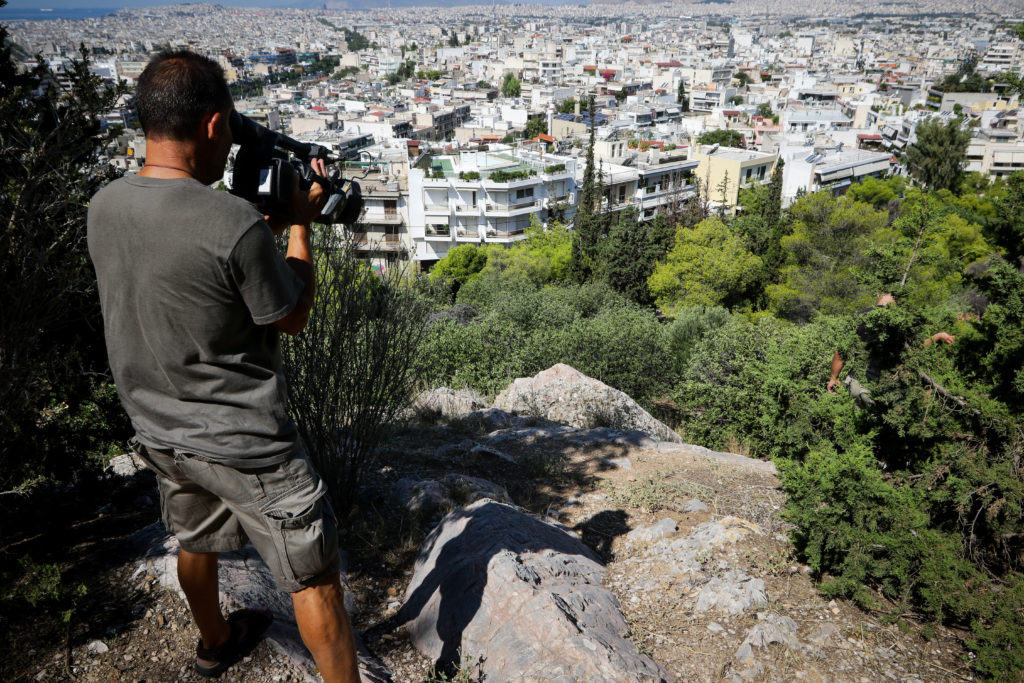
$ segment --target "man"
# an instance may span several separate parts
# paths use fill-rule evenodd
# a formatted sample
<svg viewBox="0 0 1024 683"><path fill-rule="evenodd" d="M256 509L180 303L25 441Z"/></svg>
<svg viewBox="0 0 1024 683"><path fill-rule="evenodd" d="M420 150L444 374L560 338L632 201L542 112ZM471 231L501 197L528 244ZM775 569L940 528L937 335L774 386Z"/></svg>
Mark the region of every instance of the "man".
<svg viewBox="0 0 1024 683"><path fill-rule="evenodd" d="M201 637L197 647L196 672L217 676L258 643L271 620L267 611L242 610L224 618L218 603L217 555L252 542L270 568L280 589L291 592L300 633L327 682L358 681L353 635L343 605L339 580L336 525L323 483L311 467L285 408L286 392L277 333L298 334L307 322L315 287L308 228L325 200L317 184L307 193L295 192L286 258L276 248L271 227L250 203L207 186L221 177L232 142L229 120L233 105L221 68L210 59L185 51L159 54L139 77L135 103L147 142L147 162L139 174L115 181L94 196L88 215L88 246L97 274L109 359L120 398L136 432L131 447L158 476L163 522L179 540L178 575Z"/></svg>
<svg viewBox="0 0 1024 683"><path fill-rule="evenodd" d="M868 356L864 376L866 381L873 382L878 378L880 361L877 354L878 338L862 321L857 328L857 334L860 339L868 348ZM871 409L876 405L870 394L870 390L849 373L844 381L845 386L860 408ZM831 364L830 378L827 384L827 392L835 394L839 374L845 364L839 350L835 350ZM945 332L939 332L926 339L924 343L926 346L941 341L948 344L954 343L955 337ZM889 293L881 293L876 303L875 309L884 307L895 303L894 297ZM857 314L863 316L869 313L874 309L868 309Z"/></svg>

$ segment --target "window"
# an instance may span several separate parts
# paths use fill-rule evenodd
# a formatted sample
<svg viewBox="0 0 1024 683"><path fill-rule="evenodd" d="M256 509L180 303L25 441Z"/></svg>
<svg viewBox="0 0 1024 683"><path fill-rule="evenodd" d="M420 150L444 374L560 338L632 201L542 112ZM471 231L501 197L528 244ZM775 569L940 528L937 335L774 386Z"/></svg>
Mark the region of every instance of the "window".
<svg viewBox="0 0 1024 683"><path fill-rule="evenodd" d="M516 190L515 198L517 201L529 199L532 199L534 195L534 188L530 187Z"/></svg>

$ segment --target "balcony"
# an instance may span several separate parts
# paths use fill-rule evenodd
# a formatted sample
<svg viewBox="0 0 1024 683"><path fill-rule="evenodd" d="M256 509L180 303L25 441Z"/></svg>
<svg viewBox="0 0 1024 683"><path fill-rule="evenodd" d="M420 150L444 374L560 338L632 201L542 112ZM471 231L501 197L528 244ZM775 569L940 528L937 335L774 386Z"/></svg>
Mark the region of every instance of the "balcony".
<svg viewBox="0 0 1024 683"><path fill-rule="evenodd" d="M426 204L424 208L426 213L438 213L447 215L450 211L449 205L445 204Z"/></svg>
<svg viewBox="0 0 1024 683"><path fill-rule="evenodd" d="M480 211L480 206L478 205L456 204L454 208L456 215L477 215Z"/></svg>
<svg viewBox="0 0 1024 683"><path fill-rule="evenodd" d="M521 214L535 211L541 209L541 201L535 199L530 201L507 204L502 204L488 203L486 206L486 215L501 216L521 215Z"/></svg>
<svg viewBox="0 0 1024 683"><path fill-rule="evenodd" d="M386 213L384 214L364 214L361 220L364 224L379 225L401 225L403 221L401 215L397 213Z"/></svg>

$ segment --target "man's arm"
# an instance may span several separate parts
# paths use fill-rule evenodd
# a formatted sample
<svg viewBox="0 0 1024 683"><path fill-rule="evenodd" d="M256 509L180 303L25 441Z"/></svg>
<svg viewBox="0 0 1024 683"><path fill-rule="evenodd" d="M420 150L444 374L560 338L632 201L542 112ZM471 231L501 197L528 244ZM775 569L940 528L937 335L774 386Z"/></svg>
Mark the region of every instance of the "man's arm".
<svg viewBox="0 0 1024 683"><path fill-rule="evenodd" d="M838 350L836 350L831 363L831 370L830 379L827 385L827 392L835 394L836 392L835 388L838 381L838 377L841 370L844 365L844 362L840 355Z"/></svg>
<svg viewBox="0 0 1024 683"><path fill-rule="evenodd" d="M318 216L327 198L319 184L314 182L308 193L294 192L291 211L297 222L291 225L286 256L286 261L304 283L304 287L293 310L274 323L275 329L290 335L295 335L301 332L308 321L315 295L316 285L312 250L309 239L313 220ZM319 175L326 176L326 168L323 160L315 159L310 164Z"/></svg>

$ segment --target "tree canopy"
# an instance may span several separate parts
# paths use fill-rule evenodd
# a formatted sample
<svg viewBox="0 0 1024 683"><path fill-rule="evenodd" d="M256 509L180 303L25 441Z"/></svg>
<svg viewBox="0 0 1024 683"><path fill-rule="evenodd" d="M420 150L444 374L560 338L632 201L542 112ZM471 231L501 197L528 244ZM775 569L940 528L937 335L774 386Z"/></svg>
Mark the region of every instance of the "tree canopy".
<svg viewBox="0 0 1024 683"><path fill-rule="evenodd" d="M919 122L915 129L917 139L915 143L907 147L904 154L904 161L911 176L927 188L934 190L946 189L950 190L957 189L964 176L967 146L970 140L970 132L962 127L959 119L951 119L943 123L938 118L932 117Z"/></svg>

